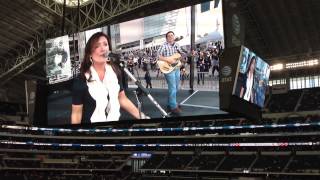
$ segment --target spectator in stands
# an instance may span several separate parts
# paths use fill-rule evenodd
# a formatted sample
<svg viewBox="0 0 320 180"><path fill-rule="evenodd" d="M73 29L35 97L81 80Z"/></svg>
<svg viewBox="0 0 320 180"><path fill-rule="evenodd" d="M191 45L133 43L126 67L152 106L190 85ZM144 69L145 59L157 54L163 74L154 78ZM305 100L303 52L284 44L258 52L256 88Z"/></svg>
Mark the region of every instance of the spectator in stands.
<svg viewBox="0 0 320 180"><path fill-rule="evenodd" d="M186 68L183 66L184 67L180 68L180 74L181 86L180 87L182 88L184 84L184 81L188 78L188 74L186 72Z"/></svg>
<svg viewBox="0 0 320 180"><path fill-rule="evenodd" d="M256 59L256 57L254 56L252 56L246 73L244 76L242 86L240 92L240 98L246 99L245 100L253 103L254 101L254 89L253 89L255 73Z"/></svg>
<svg viewBox="0 0 320 180"><path fill-rule="evenodd" d="M146 88L150 87L151 88L152 88L151 79L151 77L148 69L145 69L145 74Z"/></svg>
<svg viewBox="0 0 320 180"><path fill-rule="evenodd" d="M214 77L214 74L216 70L219 74L219 60L218 53L217 49L213 49L211 52L212 64L213 68L212 66L212 77Z"/></svg>
<svg viewBox="0 0 320 180"><path fill-rule="evenodd" d="M127 67L129 71L133 74L134 74L134 69L133 71L134 67L134 62L132 58L133 57L129 57L128 61L127 62Z"/></svg>
<svg viewBox="0 0 320 180"><path fill-rule="evenodd" d="M204 53L202 51L199 53L199 57L197 61L197 75L198 79L197 84L201 83L200 82L201 80L204 85L204 76L205 64L205 60Z"/></svg>
<svg viewBox="0 0 320 180"><path fill-rule="evenodd" d="M198 77L198 84L199 84L201 80L203 85L204 83L204 79L205 73L208 73L209 71L209 69L211 65L210 55L209 53L205 53L202 51L201 50L200 55L197 61L197 65L198 73L197 71Z"/></svg>
<svg viewBox="0 0 320 180"><path fill-rule="evenodd" d="M108 59L105 58L106 53L107 55L111 49L111 45L109 37L101 31L91 36L86 45L84 58L81 65L80 72L80 77L76 78L73 83L72 104L71 123L74 124L112 121L119 120L120 116L120 107L129 112L134 118L139 119L139 111L136 107L127 97L123 89L121 71L117 65ZM147 118L143 113L142 114L142 118Z"/></svg>

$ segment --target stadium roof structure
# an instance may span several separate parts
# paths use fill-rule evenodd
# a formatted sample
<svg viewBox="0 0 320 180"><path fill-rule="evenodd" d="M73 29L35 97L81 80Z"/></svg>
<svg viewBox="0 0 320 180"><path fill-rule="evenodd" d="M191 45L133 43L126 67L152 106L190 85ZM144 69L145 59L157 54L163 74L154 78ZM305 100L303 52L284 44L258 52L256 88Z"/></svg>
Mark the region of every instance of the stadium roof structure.
<svg viewBox="0 0 320 180"><path fill-rule="evenodd" d="M87 4L92 3L93 0L64 0L66 1L62 0L53 0L56 2L62 4L64 4L65 1L66 5L66 6L70 7L74 7L83 6Z"/></svg>
<svg viewBox="0 0 320 180"><path fill-rule="evenodd" d="M25 96L23 81L27 79L45 79L45 48L44 44L46 39L89 29L113 23L145 16L184 6L206 1L207 0L195 0L195 1L183 0L92 0L80 6L72 7L67 6L64 8L62 4L54 0L18 0L14 1L10 0L1 0L0 3L0 75L0 93L10 93L14 101L24 102ZM246 20L244 26L246 30L245 36L245 45L253 50L262 57L269 59L281 56L310 55L317 53L320 49L320 20L320 1L316 0L307 0L303 1L297 0L222 0L228 8L228 4L237 4L240 11L240 15Z"/></svg>

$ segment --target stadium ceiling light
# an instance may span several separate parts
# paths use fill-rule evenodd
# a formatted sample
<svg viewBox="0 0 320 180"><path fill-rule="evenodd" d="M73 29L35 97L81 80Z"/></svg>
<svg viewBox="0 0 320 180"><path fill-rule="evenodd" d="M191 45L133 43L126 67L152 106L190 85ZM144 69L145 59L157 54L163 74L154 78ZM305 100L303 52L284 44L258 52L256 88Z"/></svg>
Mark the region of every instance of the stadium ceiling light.
<svg viewBox="0 0 320 180"><path fill-rule="evenodd" d="M80 6L82 6L88 4L92 2L92 0L71 0L66 0L66 6L71 7L77 7L78 5L78 1L79 1ZM63 4L64 2L64 0L53 0L56 2L60 4Z"/></svg>
<svg viewBox="0 0 320 180"><path fill-rule="evenodd" d="M283 64L277 64L270 66L271 71L279 71L283 69Z"/></svg>
<svg viewBox="0 0 320 180"><path fill-rule="evenodd" d="M303 61L292 63L287 63L286 66L287 69L297 68L301 67L305 67L317 65L319 64L318 59L311 59L313 60Z"/></svg>

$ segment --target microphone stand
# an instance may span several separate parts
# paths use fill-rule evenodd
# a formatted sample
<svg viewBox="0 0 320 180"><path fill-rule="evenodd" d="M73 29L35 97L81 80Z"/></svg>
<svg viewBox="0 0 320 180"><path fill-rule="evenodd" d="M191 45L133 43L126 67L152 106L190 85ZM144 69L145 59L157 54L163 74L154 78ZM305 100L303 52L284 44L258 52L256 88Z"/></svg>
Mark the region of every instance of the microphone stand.
<svg viewBox="0 0 320 180"><path fill-rule="evenodd" d="M137 94L137 90L136 90L134 91L133 91L137 101L138 106L139 114L140 119L142 119L141 108L141 103Z"/></svg>
<svg viewBox="0 0 320 180"><path fill-rule="evenodd" d="M161 113L163 118L169 117L168 113L161 107L158 103L151 95L148 89L143 86L140 81L138 81L130 71L124 66L123 62L120 62L119 65L130 78L138 87L138 89L140 89L148 98L158 109ZM141 117L141 112L139 112L140 114Z"/></svg>

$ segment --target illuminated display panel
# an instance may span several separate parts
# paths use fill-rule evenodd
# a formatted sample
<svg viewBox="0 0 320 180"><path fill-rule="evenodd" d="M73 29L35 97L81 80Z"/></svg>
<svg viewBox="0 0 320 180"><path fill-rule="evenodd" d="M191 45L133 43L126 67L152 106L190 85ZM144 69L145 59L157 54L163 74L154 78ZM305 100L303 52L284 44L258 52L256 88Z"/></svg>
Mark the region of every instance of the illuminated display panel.
<svg viewBox="0 0 320 180"><path fill-rule="evenodd" d="M218 61L214 62L213 56L219 56L224 48L224 37L222 13L222 1L215 7L214 1L208 1L206 3L195 5L195 35L196 53L194 61L194 83L192 93L190 90L190 86L191 38L191 7L187 7L133 20L74 34L69 37L69 41L71 68L71 78L59 80L52 84L49 76L48 104L47 121L49 125L66 125L70 124L72 98L73 88L73 78L79 74L79 67L84 55L84 48L88 39L96 32L101 31L107 34L111 37L112 52L117 53L121 55L121 60L134 76L139 79L145 88L147 84L145 79L147 70L151 77L152 88L148 89L150 94L159 105L172 117L179 117L202 116L220 114L226 114L219 107L219 73L218 69L213 70L213 66L218 66ZM168 88L164 73L159 70L156 61L158 58L158 50L166 41L165 34L169 31L174 31L176 43L182 48L182 66L180 66L180 72L179 87L177 95L177 102L182 110L178 116L172 114L167 110ZM137 97L141 103L141 110L152 119L158 119L163 117L158 108L148 99L146 95L141 95ZM137 106L139 104L135 95L134 91L137 87L131 79L124 75L125 82L123 86L126 90L127 97ZM135 119L131 115L126 112L121 110L121 115L119 119L115 119L114 121ZM198 58L202 52L207 59L206 63L201 64ZM54 62L56 67L58 63Z"/></svg>

